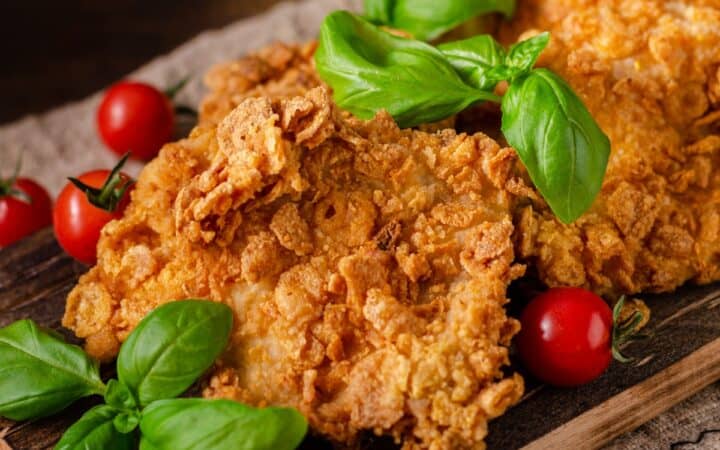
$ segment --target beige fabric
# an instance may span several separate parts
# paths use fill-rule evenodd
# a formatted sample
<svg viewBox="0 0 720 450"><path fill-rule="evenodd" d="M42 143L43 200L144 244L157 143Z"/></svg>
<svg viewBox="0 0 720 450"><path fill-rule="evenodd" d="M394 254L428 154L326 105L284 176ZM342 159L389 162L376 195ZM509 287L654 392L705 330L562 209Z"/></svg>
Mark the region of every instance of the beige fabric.
<svg viewBox="0 0 720 450"><path fill-rule="evenodd" d="M203 94L201 75L214 63L234 58L273 41L301 41L314 37L322 19L328 12L337 9L358 9L361 0L307 0L302 2L281 4L266 14L236 23L223 29L204 33L169 54L156 59L127 77L149 82L159 86L168 86L189 74L196 75L178 97L181 103L198 104ZM68 175L99 167L111 167L116 159L100 142L95 129L95 112L102 93L98 93L82 101L64 106L40 115L31 116L0 127L0 174L11 172L15 155L22 151L24 164L23 173L30 174L43 182L54 195L58 193ZM653 449L668 448L672 442L697 440L701 430L720 427L720 383L704 390L633 432L620 437L606 447L612 449ZM720 448L720 433L706 434L700 444L679 446L683 450ZM142 165L134 161L129 170L135 175Z"/></svg>

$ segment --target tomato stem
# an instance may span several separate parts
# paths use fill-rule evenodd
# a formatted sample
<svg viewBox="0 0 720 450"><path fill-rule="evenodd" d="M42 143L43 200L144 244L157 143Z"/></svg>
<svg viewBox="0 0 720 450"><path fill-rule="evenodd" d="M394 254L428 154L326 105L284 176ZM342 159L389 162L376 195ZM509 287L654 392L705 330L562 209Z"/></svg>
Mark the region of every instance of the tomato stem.
<svg viewBox="0 0 720 450"><path fill-rule="evenodd" d="M613 309L612 352L613 357L620 362L627 363L633 361L633 358L626 357L621 351L621 347L630 342L647 338L649 336L637 333L638 327L642 322L644 318L643 314L639 311L634 311L631 316L621 321L620 317L625 301L625 296L622 296L615 305Z"/></svg>
<svg viewBox="0 0 720 450"><path fill-rule="evenodd" d="M22 165L22 154L20 154L16 162L16 165L13 173L9 179L0 179L0 197L9 196L14 197L29 204L32 204L32 198L27 194L24 191L14 188L14 186L20 173Z"/></svg>
<svg viewBox="0 0 720 450"><path fill-rule="evenodd" d="M186 86L189 81L191 77L187 76L179 81L174 85L168 88L163 92L170 101L173 102L177 94ZM182 105L174 104L174 111L176 115L182 115L191 117L195 119L198 115L196 110L186 105Z"/></svg>
<svg viewBox="0 0 720 450"><path fill-rule="evenodd" d="M182 90L189 81L191 77L187 76L165 90L164 93L170 100L174 100L174 98L178 93L178 92Z"/></svg>
<svg viewBox="0 0 720 450"><path fill-rule="evenodd" d="M94 206L111 213L115 211L129 188L135 183L135 179L128 179L124 182L120 172L130 155L129 151L123 156L110 173L107 179L101 188L95 188L87 185L78 179L71 177L68 178L75 186L87 195L88 202Z"/></svg>

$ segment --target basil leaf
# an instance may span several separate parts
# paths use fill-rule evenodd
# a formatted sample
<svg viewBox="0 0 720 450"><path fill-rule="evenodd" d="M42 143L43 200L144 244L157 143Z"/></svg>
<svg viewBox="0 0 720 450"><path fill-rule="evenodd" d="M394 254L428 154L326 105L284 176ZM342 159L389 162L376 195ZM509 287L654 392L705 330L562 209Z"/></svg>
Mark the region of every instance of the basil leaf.
<svg viewBox="0 0 720 450"><path fill-rule="evenodd" d="M468 39L442 44L437 47L445 56L447 60L461 76L466 83L483 90L492 90L499 81L506 79L502 74L497 74L496 69L505 63L506 54L501 45L491 35L480 35Z"/></svg>
<svg viewBox="0 0 720 450"><path fill-rule="evenodd" d="M117 414L113 421L113 425L117 431L123 434L127 434L131 432L136 429L139 424L140 420L140 413L137 411L130 412L123 412Z"/></svg>
<svg viewBox="0 0 720 450"><path fill-rule="evenodd" d="M115 379L112 379L108 381L104 398L106 403L107 404L121 411L132 410L137 408L137 403L130 390L125 384Z"/></svg>
<svg viewBox="0 0 720 450"><path fill-rule="evenodd" d="M516 79L511 84L502 101L502 131L508 142L516 149L532 180L558 218L565 223L572 222L591 206L601 187L610 151L609 139L598 126L584 105L563 79L546 69L538 69Z"/></svg>
<svg viewBox="0 0 720 450"><path fill-rule="evenodd" d="M151 443L145 437L141 437L140 445L139 446L139 450L161 450L157 447L156 447Z"/></svg>
<svg viewBox="0 0 720 450"><path fill-rule="evenodd" d="M118 356L117 367L119 378L133 393L140 405L144 406L155 400L175 397L189 388L198 377L209 368L225 347L232 327L232 310L224 304L200 300L186 300L169 303L159 307L145 317L124 343Z"/></svg>
<svg viewBox="0 0 720 450"><path fill-rule="evenodd" d="M492 12L501 12L507 17L513 16L516 0L397 0L392 11L392 22L387 25L409 31L416 39L425 40L431 40L477 16Z"/></svg>
<svg viewBox="0 0 720 450"><path fill-rule="evenodd" d="M337 104L363 119L372 118L379 110L386 109L401 127L408 127L439 120L452 115L481 100L500 100L494 94L474 88L464 83L457 73L436 48L422 42L398 37L383 31L368 22L345 11L336 11L326 17L321 27L319 47L315 54L317 69L323 80L332 87Z"/></svg>
<svg viewBox="0 0 720 450"><path fill-rule="evenodd" d="M125 384L112 378L107 384L105 399L106 404L112 407L118 412L114 419L113 423L117 431L124 434L130 433L139 425L139 412L136 401L129 389Z"/></svg>
<svg viewBox="0 0 720 450"><path fill-rule="evenodd" d="M24 420L50 415L63 409L73 402L85 396L104 393L105 388L99 376L98 363L87 356L80 347L66 343L56 334L43 330L32 320L20 320L0 330L0 411L0 415L15 420Z"/></svg>
<svg viewBox="0 0 720 450"><path fill-rule="evenodd" d="M55 447L55 450L133 450L135 443L135 435L118 433L113 424L117 412L111 407L106 405L98 405L88 411L74 424L65 432Z"/></svg>
<svg viewBox="0 0 720 450"><path fill-rule="evenodd" d="M381 25L388 25L392 23L392 12L395 6L396 0L365 0L364 3L365 16L370 22Z"/></svg>
<svg viewBox="0 0 720 450"><path fill-rule="evenodd" d="M526 73L532 69L539 56L549 42L550 36L549 32L544 32L515 44L509 49L505 64L510 67L518 69L518 74Z"/></svg>
<svg viewBox="0 0 720 450"><path fill-rule="evenodd" d="M235 450L239 448L258 450L293 450L300 444L307 431L307 423L304 417L294 409L280 408L254 408L229 400L185 399L174 399L154 402L143 411L140 427L146 447L158 450L189 450L201 448L205 450Z"/></svg>

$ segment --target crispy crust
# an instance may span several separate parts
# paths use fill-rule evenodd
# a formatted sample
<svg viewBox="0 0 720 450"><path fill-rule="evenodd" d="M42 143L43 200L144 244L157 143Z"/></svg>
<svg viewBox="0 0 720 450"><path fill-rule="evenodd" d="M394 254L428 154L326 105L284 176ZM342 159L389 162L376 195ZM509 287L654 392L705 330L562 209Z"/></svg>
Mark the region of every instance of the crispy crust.
<svg viewBox="0 0 720 450"><path fill-rule="evenodd" d="M247 55L240 60L219 64L210 69L205 76L205 82L210 91L199 108L200 121L204 123L218 123L246 98L264 96L272 99L287 98L300 95L319 85L320 81L315 71L312 56L316 47L316 42L310 42L303 45L277 43Z"/></svg>
<svg viewBox="0 0 720 450"><path fill-rule="evenodd" d="M671 291L686 282L707 283L720 279L720 70L720 6L717 1L701 0L678 2L614 0L610 1L526 0L519 5L516 19L501 28L499 35L508 44L543 30L552 31L552 42L539 61L560 74L574 87L611 140L612 152L602 192L590 211L570 226L559 223L538 194L524 193L528 201L519 204L514 214L516 253L549 286L583 286L612 297L622 294ZM317 83L310 59L311 52L306 54L306 63L294 62L307 73L301 78ZM228 94L215 89L210 99ZM495 136L496 130L485 130Z"/></svg>
<svg viewBox="0 0 720 450"><path fill-rule="evenodd" d="M265 97L245 100L217 126L200 126L185 140L166 146L140 177L125 217L105 227L99 246L100 261L69 295L64 324L86 339L89 353L107 359L144 315L161 303L189 296L227 302L236 312L236 328L231 344L205 391L205 396L233 398L247 403L292 405L306 415L315 431L341 442L354 441L361 429L390 434L403 441L405 448L482 448L488 420L501 414L521 397L524 385L519 375L505 376L500 369L508 362L508 344L520 325L504 313L506 285L525 271L514 263L511 215L514 198L505 185L522 186L514 171L516 154L481 134L470 136L446 130L433 134L399 129L386 113L364 123L337 110L323 87L302 96L273 102Z"/></svg>
<svg viewBox="0 0 720 450"><path fill-rule="evenodd" d="M518 210L516 217L518 257L535 267L541 279L550 286L584 286L611 296L627 293L671 291L687 281L706 283L720 279L720 95L720 2L699 0L678 2L623 0L586 1L558 0L525 0L518 5L518 17L500 33L509 42L542 30L551 30L553 40L538 62L562 75L575 89L612 142L612 153L602 191L591 210L571 225L561 225L544 205L536 202Z"/></svg>

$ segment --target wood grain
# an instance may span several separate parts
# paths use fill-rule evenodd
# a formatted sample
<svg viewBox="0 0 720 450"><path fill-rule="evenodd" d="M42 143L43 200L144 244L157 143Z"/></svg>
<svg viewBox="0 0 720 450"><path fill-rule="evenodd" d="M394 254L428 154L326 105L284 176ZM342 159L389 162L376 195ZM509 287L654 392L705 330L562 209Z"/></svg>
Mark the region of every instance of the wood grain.
<svg viewBox="0 0 720 450"><path fill-rule="evenodd" d="M630 388L602 403L525 446L522 450L554 450L560 448L569 448L576 449L600 447L622 433L631 431L720 378L720 339L716 339L683 359L641 383ZM621 416L616 411L625 411Z"/></svg>
<svg viewBox="0 0 720 450"><path fill-rule="evenodd" d="M559 389L541 385L526 375L527 393L519 404L491 423L487 443L489 449L516 449L524 446L529 449L596 448L620 434L636 427L720 377L720 284L708 286L687 286L671 294L642 296L654 313L648 328L653 338L630 346L625 352L639 357L635 363L624 365L614 363L603 376L591 384L574 389ZM77 342L70 332L60 327L65 297L86 267L65 256L55 242L51 230L45 230L20 243L0 251L0 327L29 316L42 325L57 329L73 342ZM15 449L50 449L65 429L98 399L86 399L75 404L61 415L32 422L17 424L0 418L0 431L9 428L4 439ZM397 448L390 439L364 436L357 448L365 450L381 450ZM322 450L334 448L330 443L310 437L303 444L302 449ZM524 286L514 286L511 290L515 313L522 305ZM102 368L105 377L112 376L111 366Z"/></svg>
<svg viewBox="0 0 720 450"><path fill-rule="evenodd" d="M526 374L526 393L521 402L491 424L487 441L489 449L514 449L528 445L585 413L595 410L594 421L602 420L608 423L625 420L626 415L635 416L631 426L635 427L651 419L664 410L718 379L720 375L713 373L701 377L704 367L680 366L687 368L686 372L677 372L671 366L720 338L720 284L705 286L686 286L673 293L641 296L652 310L651 320L645 331L653 335L650 339L633 344L624 352L638 359L632 364L622 364L613 362L609 370L598 379L587 385L571 389L556 388L539 384ZM672 387L677 389L663 409L639 408L623 403L613 404L615 409L599 408L603 403L629 389L637 388L639 392L646 392L654 381L651 377L666 372L673 379L696 376L699 386L684 385L681 381ZM631 429L629 425L620 429L610 428L589 446L585 445L576 448L593 448L608 442L620 434ZM647 396L642 398L641 405L656 400ZM714 361L720 360L720 352L713 356Z"/></svg>

